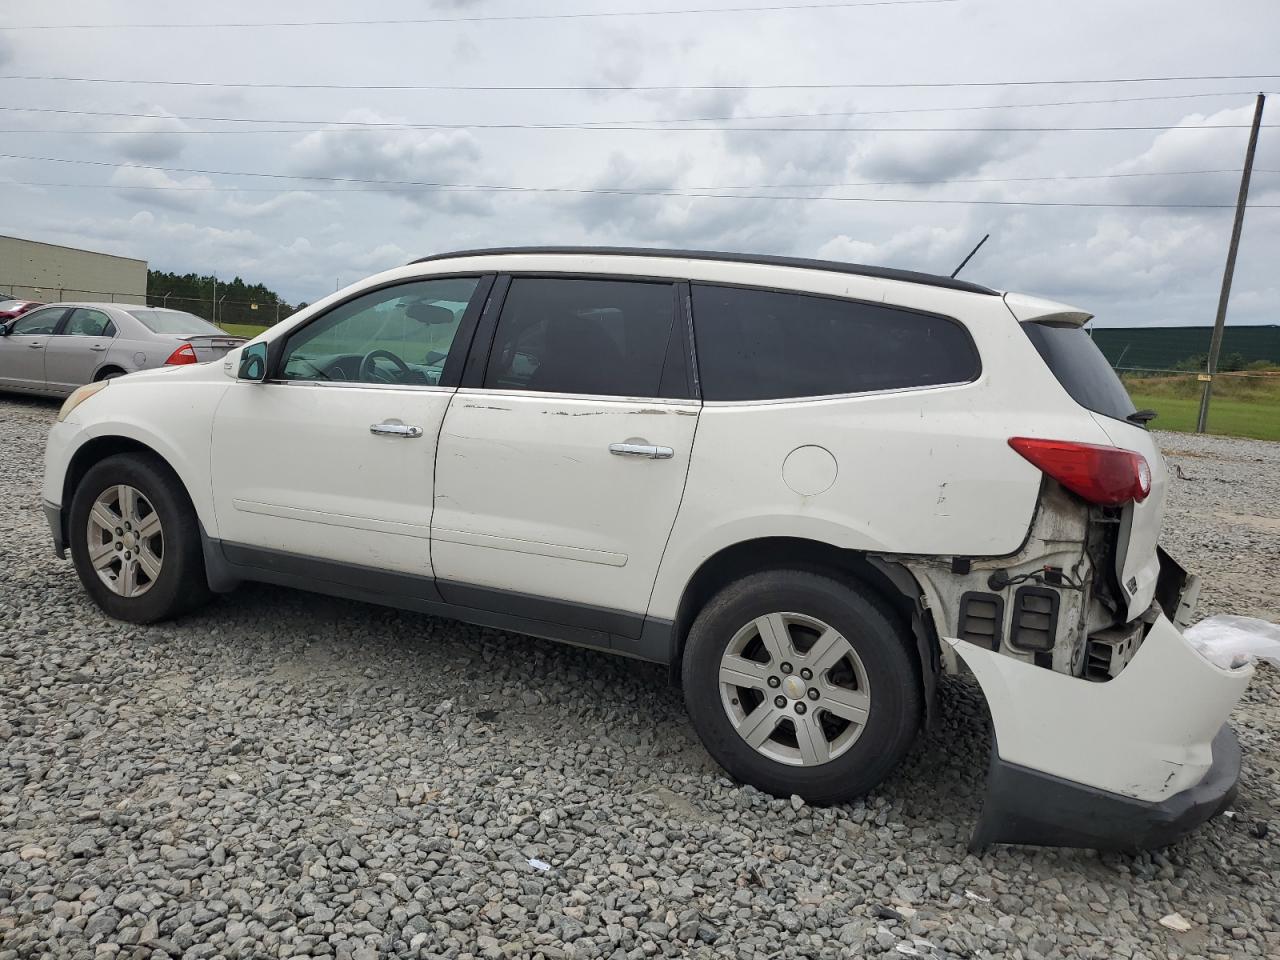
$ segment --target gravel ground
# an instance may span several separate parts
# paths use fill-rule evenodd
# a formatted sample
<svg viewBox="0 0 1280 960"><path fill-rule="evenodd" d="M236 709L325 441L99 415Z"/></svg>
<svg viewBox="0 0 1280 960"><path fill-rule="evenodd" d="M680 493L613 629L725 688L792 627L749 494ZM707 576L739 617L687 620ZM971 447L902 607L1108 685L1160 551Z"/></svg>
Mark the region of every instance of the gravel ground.
<svg viewBox="0 0 1280 960"><path fill-rule="evenodd" d="M108 621L89 603L69 565L53 559L38 499L43 438L57 405L8 397L0 405L0 636L0 960L22 957L592 957L1155 957L1280 956L1280 680L1280 673L1263 667L1235 718L1246 757L1236 809L1169 850L1134 856L1002 847L976 859L964 847L980 806L989 739L980 693L966 681L943 683L938 727L919 741L901 772L863 803L821 810L733 785L701 750L661 669L485 629L274 588L249 586L180 623L142 629ZM1160 439L1187 479L1174 481L1167 546L1206 576L1203 612L1229 611L1280 620L1280 445L1169 434ZM1190 927L1181 933L1158 922L1176 912Z"/></svg>

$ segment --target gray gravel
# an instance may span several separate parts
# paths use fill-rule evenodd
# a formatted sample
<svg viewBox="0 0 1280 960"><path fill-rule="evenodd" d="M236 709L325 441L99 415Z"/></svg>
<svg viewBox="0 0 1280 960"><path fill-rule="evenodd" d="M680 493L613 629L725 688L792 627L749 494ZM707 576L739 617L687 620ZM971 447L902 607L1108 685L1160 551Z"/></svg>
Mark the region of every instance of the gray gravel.
<svg viewBox="0 0 1280 960"><path fill-rule="evenodd" d="M977 859L964 846L981 801L989 735L978 690L961 680L942 684L940 725L918 743L902 771L863 803L821 810L733 785L702 751L662 670L522 637L275 588L249 586L180 623L142 629L107 621L85 598L69 565L53 560L38 501L42 442L56 405L4 397L0 406L0 722L0 960L28 957L559 957L1155 957L1280 956L1280 751L1273 734L1280 716L1280 675L1263 668L1235 718L1246 758L1236 810L1171 849L1135 856L1001 847ZM1280 619L1280 444L1161 435L1186 477L1174 484L1168 545L1206 576L1204 608ZM1184 933L1160 925L1172 913L1188 922Z"/></svg>

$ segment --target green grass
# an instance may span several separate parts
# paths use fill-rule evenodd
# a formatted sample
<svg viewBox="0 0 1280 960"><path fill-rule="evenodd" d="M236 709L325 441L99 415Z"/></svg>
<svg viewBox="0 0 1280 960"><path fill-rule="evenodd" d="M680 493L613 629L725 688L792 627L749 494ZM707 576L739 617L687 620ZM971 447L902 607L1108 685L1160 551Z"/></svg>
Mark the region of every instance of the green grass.
<svg viewBox="0 0 1280 960"><path fill-rule="evenodd" d="M260 334L266 329L266 325L239 324L227 323L218 325L229 334L242 337L251 338L255 337Z"/></svg>
<svg viewBox="0 0 1280 960"><path fill-rule="evenodd" d="M1240 377L1220 374L1215 380L1208 421L1208 432L1212 434L1276 441L1280 441L1280 375ZM1136 407L1154 409L1159 415L1150 425L1155 429L1191 432L1195 430L1203 385L1192 375L1174 377L1124 378Z"/></svg>

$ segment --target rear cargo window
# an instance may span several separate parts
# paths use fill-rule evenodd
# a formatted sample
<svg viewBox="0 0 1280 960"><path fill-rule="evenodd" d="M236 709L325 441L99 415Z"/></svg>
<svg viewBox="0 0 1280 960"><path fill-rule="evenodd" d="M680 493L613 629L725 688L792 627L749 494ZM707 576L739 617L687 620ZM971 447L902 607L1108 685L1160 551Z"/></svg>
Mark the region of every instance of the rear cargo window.
<svg viewBox="0 0 1280 960"><path fill-rule="evenodd" d="M877 304L787 292L737 288L698 283L693 285L693 311L698 360L704 400L739 401L811 397L954 384L977 379L981 363L966 329L950 318Z"/></svg>
<svg viewBox="0 0 1280 960"><path fill-rule="evenodd" d="M225 335L225 331L199 317L185 312L160 308L161 309L139 309L127 311L154 333L184 335L194 334L207 335Z"/></svg>
<svg viewBox="0 0 1280 960"><path fill-rule="evenodd" d="M1108 417L1124 420L1136 409L1124 386L1088 333L1081 327L1070 324L1023 322L1022 327L1046 364L1070 396L1084 408Z"/></svg>

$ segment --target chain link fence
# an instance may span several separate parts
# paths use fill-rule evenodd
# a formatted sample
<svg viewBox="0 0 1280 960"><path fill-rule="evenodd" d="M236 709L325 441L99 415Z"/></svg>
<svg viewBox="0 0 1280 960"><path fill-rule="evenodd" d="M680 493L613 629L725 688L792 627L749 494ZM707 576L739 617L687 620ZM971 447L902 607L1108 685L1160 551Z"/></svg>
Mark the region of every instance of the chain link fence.
<svg viewBox="0 0 1280 960"><path fill-rule="evenodd" d="M298 309L289 304L277 301L260 302L208 297L198 298L179 296L163 291L132 294L116 292L85 290L67 287L37 287L0 281L0 299L23 299L54 303L84 301L129 304L143 304L154 307L165 307L188 312L220 325L270 326L292 315Z"/></svg>

